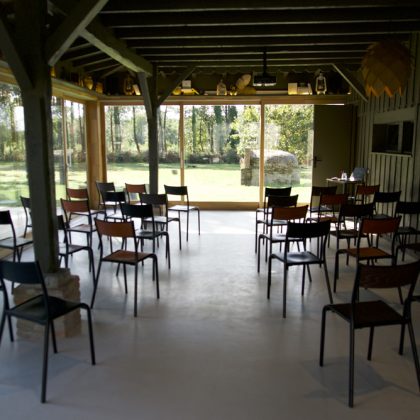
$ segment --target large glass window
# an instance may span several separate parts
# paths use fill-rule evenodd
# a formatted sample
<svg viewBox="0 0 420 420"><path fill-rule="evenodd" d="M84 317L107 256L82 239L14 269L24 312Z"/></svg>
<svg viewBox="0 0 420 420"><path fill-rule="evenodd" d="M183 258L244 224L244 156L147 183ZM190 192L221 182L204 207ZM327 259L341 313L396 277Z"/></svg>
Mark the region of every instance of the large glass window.
<svg viewBox="0 0 420 420"><path fill-rule="evenodd" d="M19 88L12 85L0 83L0 207L20 206L20 195L28 196L28 185L26 171L25 139L24 134L24 117Z"/></svg>
<svg viewBox="0 0 420 420"><path fill-rule="evenodd" d="M309 202L312 179L313 127L313 116L314 110L313 105L265 105L265 125L264 134L265 140L264 155L264 164L265 186L277 187L292 186L292 194L299 194L299 202Z"/></svg>
<svg viewBox="0 0 420 420"><path fill-rule="evenodd" d="M109 182L114 182L117 188L122 189L126 183L139 184L147 184L149 180L148 149L148 131L146 114L143 106L106 106L105 108L107 167L107 177Z"/></svg>
<svg viewBox="0 0 420 420"><path fill-rule="evenodd" d="M185 106L185 183L188 187L190 198L199 201L252 202L258 201L259 179L259 173L258 164L253 174L249 175L251 169L248 163L247 156L254 154L259 154L260 130L260 107L252 105L229 105L203 106Z"/></svg>

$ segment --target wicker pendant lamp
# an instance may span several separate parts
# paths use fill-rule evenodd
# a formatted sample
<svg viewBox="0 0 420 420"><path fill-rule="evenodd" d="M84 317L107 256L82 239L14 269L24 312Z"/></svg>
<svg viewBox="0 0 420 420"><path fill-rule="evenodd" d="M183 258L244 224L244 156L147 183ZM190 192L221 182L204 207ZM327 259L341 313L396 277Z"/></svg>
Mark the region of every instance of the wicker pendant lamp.
<svg viewBox="0 0 420 420"><path fill-rule="evenodd" d="M401 95L407 83L411 70L411 58L409 50L397 41L384 41L378 43L372 44L368 49L362 61L361 69L367 96L380 96L384 91L390 98L397 92Z"/></svg>

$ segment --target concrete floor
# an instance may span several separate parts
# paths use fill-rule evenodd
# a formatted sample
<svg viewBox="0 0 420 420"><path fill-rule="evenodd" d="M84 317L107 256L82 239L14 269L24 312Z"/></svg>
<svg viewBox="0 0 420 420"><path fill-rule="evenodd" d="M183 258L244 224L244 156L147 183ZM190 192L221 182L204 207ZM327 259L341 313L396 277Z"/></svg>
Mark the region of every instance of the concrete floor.
<svg viewBox="0 0 420 420"><path fill-rule="evenodd" d="M313 282L307 286L303 299L300 294L301 269L291 269L288 290L288 318L282 319L282 299L281 264L276 261L270 302L266 298L267 265L263 262L261 274L257 274L254 250L254 212L202 212L202 234L198 236L194 216L188 244L183 234L183 249L179 252L175 226L171 227L172 270L168 271L164 258L164 247L159 248L161 299L157 302L148 264L139 270L145 275L140 284L139 317L133 318L133 290L130 282L128 296L124 295L122 278L115 278L115 270L104 266L93 313L97 366L90 366L85 320L82 336L59 340L59 354L50 354L48 382L47 404L39 403L42 343L19 340L12 344L5 333L0 352L0 419L125 419L159 420L220 419L351 419L414 419L420 414L420 397L408 342L404 357L397 355L399 328L379 329L375 337L373 361L366 361L367 337L365 330L356 335L355 409L347 408L348 352L348 325L333 316L328 318L325 363L322 369L318 363L321 307L328 302L325 281L318 268L313 269ZM82 300L90 301L92 285L84 255L79 255L71 261L71 272L80 275ZM349 298L355 268L343 268L335 301L343 301ZM420 344L420 305L414 305L415 330ZM332 275L333 264L331 247L328 269Z"/></svg>

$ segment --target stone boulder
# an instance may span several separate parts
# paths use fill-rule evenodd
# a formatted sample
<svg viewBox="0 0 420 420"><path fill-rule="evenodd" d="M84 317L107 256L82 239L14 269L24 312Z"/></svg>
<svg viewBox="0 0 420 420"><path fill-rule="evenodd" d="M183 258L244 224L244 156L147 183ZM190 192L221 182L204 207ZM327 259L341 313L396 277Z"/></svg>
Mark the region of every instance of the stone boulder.
<svg viewBox="0 0 420 420"><path fill-rule="evenodd" d="M300 172L297 157L291 153L279 150L275 150L271 151L265 151L265 185L274 187L291 186L300 184ZM259 186L259 167L260 155L259 150L254 150L246 149L244 158L241 159L241 185L255 186Z"/></svg>

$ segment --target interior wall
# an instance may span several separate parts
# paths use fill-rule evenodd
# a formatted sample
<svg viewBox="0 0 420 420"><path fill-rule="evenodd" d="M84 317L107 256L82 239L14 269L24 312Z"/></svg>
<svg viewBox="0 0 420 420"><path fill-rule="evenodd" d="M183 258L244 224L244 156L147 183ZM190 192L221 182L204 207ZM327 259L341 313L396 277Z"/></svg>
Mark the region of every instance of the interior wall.
<svg viewBox="0 0 420 420"><path fill-rule="evenodd" d="M368 102L358 100L357 132L356 165L369 168L368 184L377 184L381 185L381 191L402 191L401 200L406 201L415 201L420 200L420 165L415 163L420 161L420 33L414 33L409 46L412 56L412 75L406 88L402 95L397 94L390 98L384 94L379 97L370 98ZM388 113L396 111L412 115L414 110L414 142L412 155L403 155L383 153L372 153L372 134L374 121L384 117Z"/></svg>

